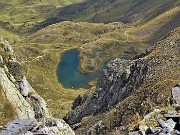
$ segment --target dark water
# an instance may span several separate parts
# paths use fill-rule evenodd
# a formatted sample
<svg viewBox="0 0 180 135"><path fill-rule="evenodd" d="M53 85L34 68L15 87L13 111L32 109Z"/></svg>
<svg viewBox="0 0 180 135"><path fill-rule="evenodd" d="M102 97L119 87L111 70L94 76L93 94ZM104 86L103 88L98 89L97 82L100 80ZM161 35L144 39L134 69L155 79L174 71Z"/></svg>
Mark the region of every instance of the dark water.
<svg viewBox="0 0 180 135"><path fill-rule="evenodd" d="M104 66L102 66L100 70L95 73L93 73L85 74L80 72L78 67L79 67L78 51L77 49L73 49L73 50L66 51L63 55L57 69L57 75L60 82L65 88L88 88L91 86L87 83L99 77L103 70L103 67L106 67Z"/></svg>

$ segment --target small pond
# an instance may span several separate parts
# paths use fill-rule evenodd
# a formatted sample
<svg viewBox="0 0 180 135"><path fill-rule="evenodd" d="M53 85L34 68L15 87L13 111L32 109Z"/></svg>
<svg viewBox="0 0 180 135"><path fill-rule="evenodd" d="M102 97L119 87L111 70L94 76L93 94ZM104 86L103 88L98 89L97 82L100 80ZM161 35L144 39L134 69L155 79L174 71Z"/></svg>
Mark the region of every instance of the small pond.
<svg viewBox="0 0 180 135"><path fill-rule="evenodd" d="M57 74L59 82L63 85L63 87L67 88L71 88L75 89L80 88L91 88L91 87L88 83L93 80L99 77L105 67L105 64L102 65L102 66L97 72L93 73L87 73L87 74L80 72L79 67L79 61L78 56L79 54L78 49L71 49L73 50L69 50L63 53L62 57L57 69ZM122 60L123 59L129 60L131 58L127 56L121 56Z"/></svg>
<svg viewBox="0 0 180 135"><path fill-rule="evenodd" d="M90 88L89 82L99 77L103 70L103 67L100 69L95 73L89 73L87 74L80 72L79 67L78 50L79 49L71 49L73 50L69 50L63 53L62 57L57 69L57 74L59 81L63 86L63 87L68 88L75 88L73 89L82 88Z"/></svg>

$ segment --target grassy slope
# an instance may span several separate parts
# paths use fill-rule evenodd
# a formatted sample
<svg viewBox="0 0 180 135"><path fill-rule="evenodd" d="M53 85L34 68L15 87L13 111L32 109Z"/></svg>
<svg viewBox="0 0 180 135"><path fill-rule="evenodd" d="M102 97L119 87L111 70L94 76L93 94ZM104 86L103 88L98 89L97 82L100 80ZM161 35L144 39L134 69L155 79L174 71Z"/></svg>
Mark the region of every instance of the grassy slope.
<svg viewBox="0 0 180 135"><path fill-rule="evenodd" d="M148 1L150 0L100 0L98 1L94 0L90 0L82 3L71 5L63 8L59 8L57 16L71 19L79 21L98 22L111 22L117 20L119 20L126 23L127 22L134 22L139 20L140 19L144 19L140 22L146 22L150 20L168 10L179 5L180 3L178 0L170 0L172 1L166 0L157 0L159 1L154 0Z"/></svg>
<svg viewBox="0 0 180 135"><path fill-rule="evenodd" d="M61 117L65 115L69 110L72 104L72 101L80 94L84 94L86 90L82 89L78 90L64 89L59 83L57 79L56 72L57 65L63 52L72 48L79 48L80 52L80 56L81 64L82 69L88 72L94 71L98 69L102 62L110 58L120 56L125 54L124 50L132 45L142 51L146 48L145 44L140 41L135 40L130 34L127 40L126 30L132 28L128 26L121 23L116 23L104 25L105 24L79 23L67 22L63 22L58 24L52 25L37 32L18 44L14 46L15 51L19 60L22 64L24 68L25 74L35 90L47 101L51 111L54 114L52 115ZM89 65L92 65L94 62L93 69L89 69ZM95 88L95 83L94 86L90 91L93 91ZM91 55L91 52L96 52L96 54Z"/></svg>
<svg viewBox="0 0 180 135"><path fill-rule="evenodd" d="M149 42L154 35L165 26L157 27L162 24L167 24L172 21L174 22L178 21L179 9L175 7L146 22L145 23L144 19L134 22L134 26L130 26L120 23L104 24L102 23L98 24L84 23L64 22L57 24L52 25L40 30L29 37L20 43L20 46L16 48L19 56L22 57L20 61L29 61L23 64L28 77L31 83L40 94L41 92L43 96L49 103L50 107L55 106L61 106L60 108L52 109L51 110L55 116L63 116L67 112L71 105L73 99L79 94L83 94L85 91L80 91L73 93L73 90L66 90L58 83L56 75L55 70L59 61L59 56L66 50L73 48L79 48L80 52L81 68L83 71L90 72L96 71L102 63L108 59L119 56L124 55L134 55L125 53L127 49L134 47L141 52L149 46L144 42ZM172 27L161 31L157 38L160 38L165 34L173 28ZM39 56L44 56L37 62L31 60ZM54 92L48 93L45 87ZM152 31L144 34L147 30ZM51 97L55 97L54 101ZM144 22L140 25L139 26L140 22ZM175 28L178 25L174 25ZM21 45L24 43L25 45ZM57 101L55 100L60 99Z"/></svg>
<svg viewBox="0 0 180 135"><path fill-rule="evenodd" d="M11 120L16 117L15 114L13 107L11 105L6 98L3 92L1 85L0 86L0 98L1 96L0 100L0 104L1 102L0 107L0 124L1 126L4 125Z"/></svg>
<svg viewBox="0 0 180 135"><path fill-rule="evenodd" d="M62 0L64 1L55 0L51 1L47 0L30 0L32 1L24 0L10 0L6 1L0 1L0 36L5 36L8 34L13 35L10 33L15 33L13 34L16 42L18 39L16 35L26 36L32 33L31 28L38 23L44 20L53 14L55 9L60 6L62 6L78 2L80 2L83 0ZM5 30L6 32L6 33L4 32Z"/></svg>
<svg viewBox="0 0 180 135"><path fill-rule="evenodd" d="M44 21L37 26L41 27L45 27L42 25L50 23L48 24L50 24L59 22L65 19L80 22L78 21L97 22L108 22L119 21L130 24L131 25L136 27L138 27L131 31L134 32L133 35L136 34L139 36L143 36L143 40L144 39L146 35L146 41L152 44L153 44L157 41L163 36L170 31L179 26L180 8L179 9L180 3L178 0L170 0L172 1L166 0L150 0L152 1L146 0L100 0L98 1L94 0L91 0L80 3L79 3L72 5L66 6L57 10L57 15L56 13L52 19L51 17L51 21L48 19Z"/></svg>
<svg viewBox="0 0 180 135"><path fill-rule="evenodd" d="M120 122L124 126L130 125L135 126L139 122L131 123L133 122L131 118L136 114L140 114L141 118L143 117L151 111L155 109L161 109L161 107L166 107L172 105L170 100L172 99L171 90L176 84L180 82L180 75L179 77L180 72L179 59L180 59L179 50L180 28L178 28L166 36L163 40L157 43L156 46L152 46L149 50L151 50L149 55L145 56L137 61L142 61L143 64L148 63L148 70L145 79L144 83L140 86L128 97L123 100L113 107L106 109L103 113L101 112L91 116L87 117L81 121L81 125L76 129L76 134L83 134L93 127L96 127L97 123L101 123L102 126L107 128L102 128L101 133L109 134L113 134L114 130L117 130L116 134L123 134L127 133L126 128L122 130L118 128ZM133 127L135 131L139 128L139 124L137 127ZM149 125L152 127L155 125ZM134 84L129 84L132 85ZM155 123L150 123L153 124Z"/></svg>
<svg viewBox="0 0 180 135"><path fill-rule="evenodd" d="M147 19L148 14L143 14L142 18L138 21L135 20L132 27L120 23L106 24L77 23L69 22L64 22L47 27L37 32L14 46L15 51L24 68L25 73L28 79L34 88L41 95L45 98L54 116L62 117L69 111L72 101L80 94L84 94L85 90L81 89L76 91L69 89L65 89L59 84L55 73L57 65L60 59L60 55L66 50L78 47L80 51L81 67L84 71L91 72L97 70L101 63L109 58L116 57L126 54L125 50L130 47L138 48L141 51L145 50L148 46L144 42L148 41L154 33L142 37L138 30L146 30L147 27L154 28L153 19L157 19L159 18L166 21L166 17L162 17L160 12L156 12L151 19L151 17ZM21 7L16 6L16 8L12 7L12 5L5 5L6 9L1 7L0 20L11 22L3 29L7 29L4 33L9 33L9 31L18 32L26 33L27 30L51 14L43 14L55 7L54 6L45 5L37 5L37 1L31 5L24 3L27 6ZM108 21L112 21L114 19L119 19L120 14L125 13L129 6L132 6L130 9L135 7L138 3L131 0L126 1L118 0L111 0L111 2L107 0L101 8L102 0L98 1L93 1L88 7L87 10L84 10L87 6L80 6L84 8L73 15L69 6L60 11L61 17L67 17L65 11L63 16L62 14L65 9L70 13L67 15L77 21L82 20L92 21L94 13L94 6L96 6L98 14L98 17ZM166 8L161 12L170 12L168 9L177 5L178 1L172 0L172 5L168 8ZM173 16L175 16L180 12L177 10L172 12ZM107 8L110 8L110 13L104 12ZM15 34L11 35L18 39ZM129 5L125 2L129 2L132 4ZM123 4L127 5L121 8ZM19 2L17 0L11 2ZM44 0L44 4L48 2ZM103 17L107 14L107 18ZM168 21L172 21L169 17ZM10 26L14 26L13 30ZM164 1L167 5L167 0ZM26 20L26 22L22 21L20 20ZM160 20L158 24L162 23ZM11 28L7 31L9 26ZM155 9L150 12L156 11ZM12 13L8 12L12 10ZM118 10L124 10L121 12ZM78 6L79 4L74 5Z"/></svg>

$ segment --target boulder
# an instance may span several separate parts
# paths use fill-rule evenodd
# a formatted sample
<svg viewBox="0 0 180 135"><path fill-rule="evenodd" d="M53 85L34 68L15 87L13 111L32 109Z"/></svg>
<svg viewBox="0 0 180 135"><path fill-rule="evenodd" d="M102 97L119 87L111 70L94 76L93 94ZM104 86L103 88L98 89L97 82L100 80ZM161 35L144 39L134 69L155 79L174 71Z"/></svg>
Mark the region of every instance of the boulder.
<svg viewBox="0 0 180 135"><path fill-rule="evenodd" d="M3 64L3 59L1 55L0 56L0 64Z"/></svg>
<svg viewBox="0 0 180 135"><path fill-rule="evenodd" d="M24 76L23 78L19 85L20 91L21 89L21 94L24 96L28 96L28 94L30 91L31 89L32 91L32 88L29 83Z"/></svg>
<svg viewBox="0 0 180 135"><path fill-rule="evenodd" d="M26 132L36 126L36 121L33 119L22 119L20 120L15 120L8 123L4 128L0 134L1 135L16 135L24 133L28 133Z"/></svg>
<svg viewBox="0 0 180 135"><path fill-rule="evenodd" d="M180 106L180 83L178 84L173 88L172 89L172 95L177 104L179 104Z"/></svg>

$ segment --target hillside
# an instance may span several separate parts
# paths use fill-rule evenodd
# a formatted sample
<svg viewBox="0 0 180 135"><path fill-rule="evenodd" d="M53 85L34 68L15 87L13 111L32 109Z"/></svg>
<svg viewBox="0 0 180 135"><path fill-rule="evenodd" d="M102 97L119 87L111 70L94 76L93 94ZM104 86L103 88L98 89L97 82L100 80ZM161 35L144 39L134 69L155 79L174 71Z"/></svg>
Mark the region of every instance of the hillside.
<svg viewBox="0 0 180 135"><path fill-rule="evenodd" d="M45 134L43 133L51 134L74 135L74 131L61 119L54 118L47 108L47 103L31 86L24 75L21 64L17 60L13 50L11 46L7 40L3 38L0 38L0 97L1 95L0 104L0 118L1 130L0 135L8 135L13 134L17 135L24 134ZM9 123L5 126L3 126L7 123ZM53 129L56 128L56 130Z"/></svg>
<svg viewBox="0 0 180 135"><path fill-rule="evenodd" d="M98 0L100 1L93 0L89 0L78 4L75 4L61 8L58 11L57 9L58 13L57 12L56 17L70 19L76 21L98 22L107 22L120 21L126 23L139 22L139 20L141 24L146 22L171 9L175 7L179 6L180 2L177 0L170 0L172 1L166 0L158 0L160 1L152 0L151 1L145 0Z"/></svg>
<svg viewBox="0 0 180 135"><path fill-rule="evenodd" d="M41 95L44 99L48 101L49 108L54 116L59 116L63 117L70 109L73 101L79 94L82 95L87 91L83 89L76 90L63 88L59 82L58 83L56 72L57 66L63 53L67 50L74 48L78 48L80 52L79 56L81 63L81 71L86 72L95 72L101 65L105 61L114 57L120 56L127 55L132 57L139 52L143 52L149 45L142 43L139 39L139 41L132 36L129 36L127 41L127 36L125 32L130 27L121 23L104 24L82 23L67 22L63 22L58 24L52 25L40 30L17 44L13 46L18 59L21 63L23 67L26 74L28 80L33 86ZM90 90L94 90L95 84L93 86ZM91 52L96 52L94 54Z"/></svg>
<svg viewBox="0 0 180 135"><path fill-rule="evenodd" d="M40 23L33 28L38 29L47 26L47 25L60 22L64 20L69 20L77 22L81 21L98 23L105 22L103 23L115 22L119 21L136 27L138 28L134 30L135 34L148 36L148 42L153 44L157 41L168 32L179 26L180 8L179 9L180 3L178 0L154 0L150 1L146 0L109 0L103 0L97 1L93 0L89 0L84 2L67 6L56 10L57 13L50 18ZM160 31L165 28L166 30Z"/></svg>
<svg viewBox="0 0 180 135"><path fill-rule="evenodd" d="M159 42L154 46L147 50L144 54L137 56L132 61L122 60L117 58L109 62L106 69L97 82L97 86L95 91L87 94L82 97L78 97L75 101L73 105L73 110L68 113L65 119L75 130L77 134L103 134L101 135L110 134L125 134L129 130L138 130L139 126L137 122L142 120L144 116L152 111L156 108L168 107L172 104L171 89L173 87L180 82L180 76L179 78L180 70L180 57L179 53L180 47L180 29L177 28L166 36L163 40ZM152 121L151 126L155 126Z"/></svg>
<svg viewBox="0 0 180 135"><path fill-rule="evenodd" d="M65 0L61 1L57 0L50 1L46 0L29 0L31 1L23 0L10 0L6 1L0 1L0 31L6 31L6 33L4 32L0 33L1 38L2 37L5 37L11 40L16 42L20 40L17 37L17 35L23 37L32 33L31 28L35 26L38 23L53 15L55 10L59 7L66 6L64 5L72 4L78 2L82 2L82 0ZM8 34L12 35L11 37L6 35ZM14 35L11 34L13 33Z"/></svg>
<svg viewBox="0 0 180 135"><path fill-rule="evenodd" d="M180 60L179 52L180 48L180 0L0 0L0 38L0 57L0 97L0 127L10 121L16 118L32 119L37 122L28 131L32 132L35 127L38 132L45 133L48 126L48 133L54 132L61 132L65 135L71 135L75 131L77 135L92 134L124 134L130 131L139 130L139 120L143 119L145 115L158 108L172 108L171 99L172 101L171 88L180 82L179 74ZM102 75L98 78L90 82L88 89L83 88L75 89L74 87L66 89L59 81L57 75L57 69L58 65L61 61L62 56L65 52L75 48L77 48L79 54L77 60L80 65L76 67L84 75L88 75L99 70L102 65L105 69ZM59 118L64 118L68 125ZM12 121L12 126L17 121ZM7 132L6 127L2 132ZM59 119L54 121L54 117Z"/></svg>

